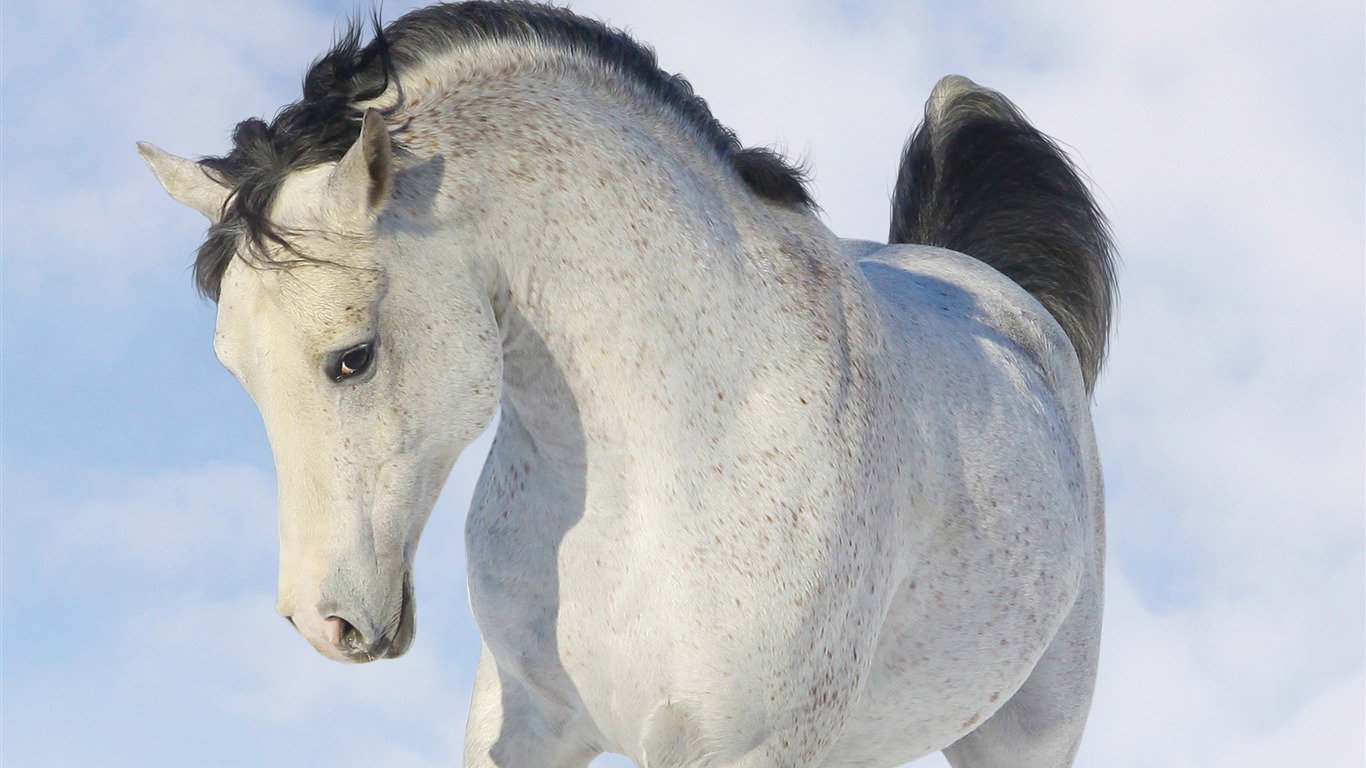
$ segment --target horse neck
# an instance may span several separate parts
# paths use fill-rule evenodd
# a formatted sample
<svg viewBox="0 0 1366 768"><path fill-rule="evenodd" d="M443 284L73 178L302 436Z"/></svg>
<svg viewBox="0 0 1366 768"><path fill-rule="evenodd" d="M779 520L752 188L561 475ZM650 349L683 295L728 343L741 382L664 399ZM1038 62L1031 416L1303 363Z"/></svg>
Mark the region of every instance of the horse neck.
<svg viewBox="0 0 1366 768"><path fill-rule="evenodd" d="M496 241L512 247L502 251L500 293L494 297L494 309L504 333L504 403L508 417L519 420L540 447L556 450L565 464L577 463L575 435L623 465L648 458L639 453L648 436L703 431L713 403L738 386L738 377L755 359L751 334L771 322L776 302L767 297L749 259L754 251L768 250L769 226L752 204L742 205L707 183L714 170L695 171L676 157L659 157L653 148L638 148L611 169L599 163L566 162L564 185L548 180L517 196L524 207L518 216L520 237L494 233ZM532 221L539 237L525 230Z"/></svg>
<svg viewBox="0 0 1366 768"><path fill-rule="evenodd" d="M623 464L654 460L677 464L677 456L652 456L643 448L664 433L704 441L730 427L733 410L762 368L781 372L798 344L843 324L838 285L856 282L855 269L839 256L833 236L810 213L758 201L714 155L667 113L630 96L570 79L502 78L483 91L474 80L437 101L441 111L414 116L407 131L415 154L435 151L446 159L442 200L459 240L489 263L492 306L504 337L503 412L535 446L568 466L584 460L586 444L610 453Z"/></svg>

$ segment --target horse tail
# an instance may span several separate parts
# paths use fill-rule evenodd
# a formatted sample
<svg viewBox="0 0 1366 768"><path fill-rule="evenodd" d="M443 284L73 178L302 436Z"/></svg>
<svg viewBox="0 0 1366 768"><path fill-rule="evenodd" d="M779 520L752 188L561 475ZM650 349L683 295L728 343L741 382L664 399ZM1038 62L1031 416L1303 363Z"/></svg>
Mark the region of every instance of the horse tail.
<svg viewBox="0 0 1366 768"><path fill-rule="evenodd" d="M1091 392L1103 361L1115 299L1115 255L1109 227L1079 171L1054 141L1031 125L1017 107L1000 94L958 76L947 76L936 85L927 103L924 119L905 147L894 195L890 242L934 245L972 255L1009 277L1042 303L1066 332L1079 359L1087 391Z"/></svg>

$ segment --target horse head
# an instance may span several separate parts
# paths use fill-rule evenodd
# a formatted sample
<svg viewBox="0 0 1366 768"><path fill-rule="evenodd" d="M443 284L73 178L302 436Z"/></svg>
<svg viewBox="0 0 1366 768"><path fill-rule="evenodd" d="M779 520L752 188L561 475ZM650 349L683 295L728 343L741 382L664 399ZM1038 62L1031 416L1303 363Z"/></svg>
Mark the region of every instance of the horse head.
<svg viewBox="0 0 1366 768"><path fill-rule="evenodd" d="M229 233L236 246L219 282L215 352L257 403L266 427L278 474L281 551L277 608L319 652L337 661L358 662L402 655L411 644L415 631L412 564L421 531L457 455L489 424L497 404L501 366L499 334L487 298L469 272L435 267L420 254L403 252L406 216L393 214L397 171L387 129L378 110L364 112L359 135L340 160L290 170L283 175L260 221L244 217L240 190L211 166L172 156L146 143L138 148L170 195L206 215L213 224L209 235ZM430 296L436 283L446 283L439 303ZM266 236L251 237L252 226L269 228Z"/></svg>

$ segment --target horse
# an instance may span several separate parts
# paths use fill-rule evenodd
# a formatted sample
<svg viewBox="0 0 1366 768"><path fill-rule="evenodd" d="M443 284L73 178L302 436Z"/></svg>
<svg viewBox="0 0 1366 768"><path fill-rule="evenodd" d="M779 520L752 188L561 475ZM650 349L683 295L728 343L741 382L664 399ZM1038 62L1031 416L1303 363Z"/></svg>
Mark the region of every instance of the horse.
<svg viewBox="0 0 1366 768"><path fill-rule="evenodd" d="M743 147L682 78L661 72L651 51L627 35L559 8L519 2L467 2L415 10L389 24L353 22L307 73L300 102L236 126L230 153L194 162L139 143L139 150L166 191L211 222L193 269L199 289L216 303L215 353L259 405L278 472L280 529L279 610L322 655L346 663L400 656L416 631L412 565L422 528L458 454L499 417L465 525L469 600L482 637L466 733L465 766L580 768L604 751L626 754L642 767L890 767L941 749L955 768L1070 765L1079 744L1094 685L1102 607L1103 486L1088 402L1103 359L1114 298L1114 251L1104 216L1069 158L1002 95L954 75L936 85L901 160L888 244L837 239L821 221L803 172L770 149Z"/></svg>

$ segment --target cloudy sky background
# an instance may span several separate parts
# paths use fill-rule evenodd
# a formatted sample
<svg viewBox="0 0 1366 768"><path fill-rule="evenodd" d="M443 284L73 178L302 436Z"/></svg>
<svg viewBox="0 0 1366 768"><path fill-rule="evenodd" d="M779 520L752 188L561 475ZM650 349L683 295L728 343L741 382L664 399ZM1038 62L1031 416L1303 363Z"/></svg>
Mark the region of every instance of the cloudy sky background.
<svg viewBox="0 0 1366 768"><path fill-rule="evenodd" d="M891 2L792 0L649 2L582 0L574 8L628 28L657 49L664 68L684 73L746 144L774 144L811 163L826 221L842 236L884 240L898 153L937 77L955 71L1003 91L1076 154L1112 218L1123 258L1118 334L1094 406L1109 488L1109 593L1100 685L1079 766L1363 766L1364 562L1363 310L1366 22L1360 0L1201 0ZM421 625L414 649L401 660L351 668L324 660L273 613L275 562L274 480L267 441L252 403L211 354L212 308L193 293L187 267L205 222L163 194L132 148L141 139L189 157L225 152L232 124L298 99L298 80L352 1L16 0L3 4L4 508L3 763L14 766L457 766L478 640L465 595L460 531L485 442L462 457L430 523L416 568ZM388 2L384 16L395 19L410 3Z"/></svg>

